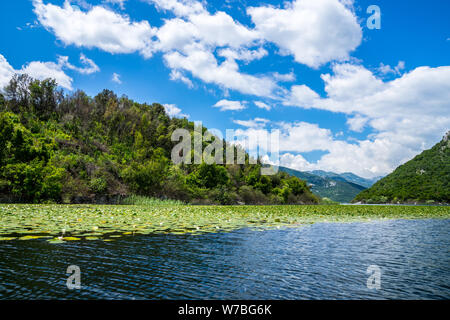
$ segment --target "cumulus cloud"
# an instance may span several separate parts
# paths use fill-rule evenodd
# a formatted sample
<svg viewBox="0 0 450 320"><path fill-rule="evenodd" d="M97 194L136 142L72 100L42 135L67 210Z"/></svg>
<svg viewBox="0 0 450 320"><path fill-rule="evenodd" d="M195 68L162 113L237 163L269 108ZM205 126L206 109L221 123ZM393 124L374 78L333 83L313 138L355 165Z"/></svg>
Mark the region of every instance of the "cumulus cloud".
<svg viewBox="0 0 450 320"><path fill-rule="evenodd" d="M120 78L120 74L116 73L113 73L111 80L112 81L118 84L121 84L122 82Z"/></svg>
<svg viewBox="0 0 450 320"><path fill-rule="evenodd" d="M258 128L263 127L269 122L271 122L267 119L261 118L254 118L256 119L246 120L233 120L233 122L237 124L245 127L254 128Z"/></svg>
<svg viewBox="0 0 450 320"><path fill-rule="evenodd" d="M283 54L292 54L297 62L316 68L330 61L349 59L349 53L361 44L362 32L356 17L350 8L337 0L296 0L291 3L287 3L284 8L277 8L272 6L250 7L247 11L261 36L263 38L278 45Z"/></svg>
<svg viewBox="0 0 450 320"><path fill-rule="evenodd" d="M277 87L276 83L268 77L259 77L239 72L239 67L235 60L226 60L219 64L216 59L213 53L207 50L200 44L190 46L185 48L183 53L176 51L168 53L164 56L166 63L171 69L188 71L196 77L207 83L212 83L227 89L231 89L239 91L243 93L261 96L272 96L274 91Z"/></svg>
<svg viewBox="0 0 450 320"><path fill-rule="evenodd" d="M278 130L279 134L278 147L280 154L279 162L271 162L301 171L316 170L326 170L340 173L345 172L353 172L364 177L372 177L386 174L392 171L397 165L410 159L415 153L405 153L404 142L381 137L352 142L337 139L329 129L322 128L317 124L302 122L292 123L275 123L271 128L251 127L236 130L236 134L244 138L239 141L240 145L247 146L249 150L256 150L256 145L251 145L251 141L257 141L259 149L264 153L264 147L269 145L270 134ZM307 153L312 151L321 151L326 152L317 162L311 162L305 159L302 153Z"/></svg>
<svg viewBox="0 0 450 320"><path fill-rule="evenodd" d="M247 62L247 63L254 60L258 60L267 55L268 55L268 51L261 47L255 50L251 50L243 48L239 49L234 49L228 48L219 50L219 51L218 55L229 59L240 60Z"/></svg>
<svg viewBox="0 0 450 320"><path fill-rule="evenodd" d="M59 56L57 62L49 62L33 61L26 64L19 70L15 70L8 62L3 55L0 54L0 89L7 85L12 76L16 73L20 74L25 73L36 79L43 80L51 77L57 81L58 85L69 90L73 90L72 84L73 79L65 73L64 69L72 70L82 74L91 74L100 71L100 68L96 65L94 61L88 58L83 54L80 55L80 60L84 67L77 67L70 63L68 56Z"/></svg>
<svg viewBox="0 0 450 320"><path fill-rule="evenodd" d="M271 110L271 107L265 103L260 101L254 101L254 103L258 108L268 110L268 111Z"/></svg>
<svg viewBox="0 0 450 320"><path fill-rule="evenodd" d="M397 65L398 66L392 67L390 65L386 65L382 63L379 64L378 70L382 75L391 74L400 75L402 70L405 68L405 62L403 61L399 61Z"/></svg>
<svg viewBox="0 0 450 320"><path fill-rule="evenodd" d="M44 4L42 0L33 0L34 11L39 21L45 28L54 33L56 37L64 43L70 45L75 45L79 47L96 48L112 53L126 53L139 52L145 57L150 57L152 54L152 37L155 31L147 21L135 22L131 21L128 16L118 14L101 6L95 6L86 12L82 11L76 7L72 6L68 0L65 1L62 7L51 4Z"/></svg>
<svg viewBox="0 0 450 320"><path fill-rule="evenodd" d="M170 74L169 76L171 80L175 81L178 80L186 84L189 88L193 88L194 86L193 82L180 71L175 69L173 69Z"/></svg>
<svg viewBox="0 0 450 320"><path fill-rule="evenodd" d="M82 53L80 55L80 60L84 67L77 67L68 62L68 57L66 56L60 56L59 59L59 64L68 68L69 69L76 71L82 74L90 74L95 73L100 71L100 68L96 65L94 61L88 58Z"/></svg>
<svg viewBox="0 0 450 320"><path fill-rule="evenodd" d="M295 81L296 78L294 73L292 72L285 74L281 74L277 72L275 72L272 74L273 78L277 81L284 82L290 82Z"/></svg>
<svg viewBox="0 0 450 320"><path fill-rule="evenodd" d="M172 1L148 0L161 9L171 11L177 16L172 19L167 19L162 27L157 30L154 48L165 52L164 57L169 68L188 71L195 77L205 82L214 84L243 93L273 98L280 89L276 82L295 80L293 73L283 75L278 73L265 76L258 76L241 73L237 60L246 63L263 58L269 53L260 45L266 41L275 42L283 52L294 55L297 61L315 67L332 60L347 59L350 51L357 47L361 40L361 30L351 10L337 0L325 0L313 1L299 0L284 9L276 9L272 7L259 7L249 8L248 12L257 28L252 29L242 25L222 10L211 15L199 1ZM220 48L216 53L226 59L220 64L214 54L216 48Z"/></svg>
<svg viewBox="0 0 450 320"><path fill-rule="evenodd" d="M292 86L290 95L287 100L283 103L286 105L292 105L305 108L307 109L312 107L317 99L319 99L319 95L315 92L305 85L296 85Z"/></svg>
<svg viewBox="0 0 450 320"><path fill-rule="evenodd" d="M163 105L167 114L171 117L183 117L188 118L189 116L189 115L181 113L183 111L174 104L166 104L164 105Z"/></svg>
<svg viewBox="0 0 450 320"><path fill-rule="evenodd" d="M124 10L125 8L125 2L128 0L104 0L104 2L114 4L119 6L120 8L120 9Z"/></svg>
<svg viewBox="0 0 450 320"><path fill-rule="evenodd" d="M51 78L55 79L58 85L69 90L73 90L72 83L73 79L67 75L65 73L62 69L62 65L52 62L47 62L33 61L28 64L21 69L18 73L25 73L36 79L43 80L47 78Z"/></svg>
<svg viewBox="0 0 450 320"><path fill-rule="evenodd" d="M167 11L172 11L178 16L188 16L194 14L198 14L206 12L203 6L200 2L193 0L145 0L146 2L155 4L159 9Z"/></svg>
<svg viewBox="0 0 450 320"><path fill-rule="evenodd" d="M232 101L224 99L219 101L212 107L219 108L220 108L220 111L230 111L228 110L236 111L245 109L246 107L244 102L236 101Z"/></svg>
<svg viewBox="0 0 450 320"><path fill-rule="evenodd" d="M0 90L2 90L9 82L11 78L14 74L15 72L14 68L10 65L4 56L0 54Z"/></svg>
<svg viewBox="0 0 450 320"><path fill-rule="evenodd" d="M276 81L269 76L256 76L240 72L237 61L249 62L263 57L269 53L257 44L259 37L257 32L242 25L225 12L219 11L213 14L209 13L199 1L150 1L162 9L172 11L177 17L166 20L156 33L156 40L153 47L162 52L167 66L171 69L171 80L181 80L191 87L191 82L187 81L187 77L181 71L187 72L204 82L214 84L226 90L231 89L242 93L260 96L272 96L277 87ZM219 62L215 55L215 50L219 47L217 55L225 58L224 62ZM253 49L249 48L257 46Z"/></svg>
<svg viewBox="0 0 450 320"><path fill-rule="evenodd" d="M60 86L69 90L72 90L72 83L73 79L67 75L65 73L62 69L65 65L64 61L59 61L58 63L52 62L48 62L34 61L29 63L24 66L19 70L15 70L9 63L4 56L0 54L0 88L4 88L9 82L12 76L16 73L25 73L36 79L43 80L47 78L51 78L55 79Z"/></svg>
<svg viewBox="0 0 450 320"><path fill-rule="evenodd" d="M175 17L165 19L162 26L158 28L152 27L148 21L132 21L126 14L120 14L101 6L88 6L83 10L71 5L68 0L61 6L50 4L44 4L42 0L33 0L34 10L41 24L65 44L91 48L98 48L109 53L129 53L138 52L146 58L151 57L154 52L162 52L166 65L171 69L170 79L182 82L192 88L192 81L185 75L188 73L204 82L217 85L225 89L262 97L276 98L282 90L277 82L293 81L296 77L292 72L288 74L271 73L264 75L251 75L240 71L239 63L248 63L265 57L269 53L264 47L265 42L273 42L279 47L281 52L294 55L296 61L315 67L330 61L348 58L349 52L359 45L361 38L361 30L351 10L351 3L343 4L337 0L297 0L281 9L266 6L249 8L248 12L256 28L245 26L223 11L209 12L202 2L194 0L145 0L160 10L170 11ZM125 1L115 0L106 0L122 5ZM219 61L217 57L224 57L225 61Z"/></svg>
<svg viewBox="0 0 450 320"><path fill-rule="evenodd" d="M369 126L373 132L367 139L351 143L333 139L330 132L326 141L321 141L322 147L315 149L329 151L314 166L319 168L341 172L350 171L366 176L374 176L388 173L423 150L435 144L450 127L450 66L435 67L419 67L391 81L384 81L376 77L373 73L362 66L349 64L338 64L333 67L333 74L323 75L327 97L323 98L306 86L292 86L289 98L284 101L284 105L292 105L304 108L313 108L348 114L347 124L351 130L358 132ZM304 148L299 147L289 150L302 152ZM290 140L285 137L283 144ZM305 163L299 157L299 163ZM305 136L299 133L298 138Z"/></svg>
<svg viewBox="0 0 450 320"><path fill-rule="evenodd" d="M349 127L352 131L358 132L362 132L367 123L367 122L369 119L365 117L358 115L354 116L354 117L347 119L347 123Z"/></svg>

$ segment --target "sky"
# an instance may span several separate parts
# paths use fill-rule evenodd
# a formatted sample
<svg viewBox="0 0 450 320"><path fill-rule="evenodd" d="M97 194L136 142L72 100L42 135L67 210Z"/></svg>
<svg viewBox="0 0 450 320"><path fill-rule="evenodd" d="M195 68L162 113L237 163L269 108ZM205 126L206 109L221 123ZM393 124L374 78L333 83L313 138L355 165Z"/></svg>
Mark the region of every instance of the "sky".
<svg viewBox="0 0 450 320"><path fill-rule="evenodd" d="M220 130L233 129L242 134L261 136L280 130L280 164L300 171L321 170L337 172L350 172L368 178L389 174L398 166L438 142L450 127L450 1L330 0L251 1L241 0L202 1L186 0L18 0L0 2L0 87L4 87L14 73L27 73L37 79L54 78L68 94L80 89L93 96L106 88L139 102L162 103L170 115L200 122L206 127ZM378 6L380 14L370 10L372 5Z"/></svg>

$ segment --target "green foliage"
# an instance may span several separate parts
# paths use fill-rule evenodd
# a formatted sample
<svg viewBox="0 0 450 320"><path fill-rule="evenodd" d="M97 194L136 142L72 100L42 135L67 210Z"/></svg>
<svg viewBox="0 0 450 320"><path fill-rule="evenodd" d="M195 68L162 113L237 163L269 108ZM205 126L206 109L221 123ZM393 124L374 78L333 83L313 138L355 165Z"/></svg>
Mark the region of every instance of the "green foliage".
<svg viewBox="0 0 450 320"><path fill-rule="evenodd" d="M356 196L353 202L359 201L369 203L403 203L407 202L428 203L450 203L450 131L442 140L430 149L423 152L404 164L400 166L393 172L384 178L375 183L372 187L362 192Z"/></svg>
<svg viewBox="0 0 450 320"><path fill-rule="evenodd" d="M328 198L325 197L320 199L320 203L318 204L325 205L339 205L339 203L332 200Z"/></svg>
<svg viewBox="0 0 450 320"><path fill-rule="evenodd" d="M220 186L227 185L229 182L229 178L227 170L222 166L214 164L209 164L203 163L198 166L198 168L188 176L187 181L191 184L195 185L199 187L210 189Z"/></svg>
<svg viewBox="0 0 450 320"><path fill-rule="evenodd" d="M318 198L314 196L304 182L281 172L271 176L260 176L261 164L249 164L249 156L245 155L246 165L220 165L216 164L174 165L170 160L172 147L178 142L171 142L171 136L175 129L182 128L190 130L193 136L194 123L184 119L170 118L161 104L140 104L129 99L125 96L119 97L111 90L104 90L92 99L80 90L66 96L58 90L56 82L50 79L39 81L24 75L15 75L5 90L5 94L0 96L0 200L13 202L59 202L66 203L117 202L127 197L127 203L144 203L151 205L157 202L153 198L172 199L201 204L293 204L318 203ZM203 148L212 142L203 141Z"/></svg>
<svg viewBox="0 0 450 320"><path fill-rule="evenodd" d="M169 199L161 199L135 195L131 195L122 200L122 204L127 205L135 205L152 207L153 206L159 206L168 205L172 206L181 205L185 204L182 201Z"/></svg>

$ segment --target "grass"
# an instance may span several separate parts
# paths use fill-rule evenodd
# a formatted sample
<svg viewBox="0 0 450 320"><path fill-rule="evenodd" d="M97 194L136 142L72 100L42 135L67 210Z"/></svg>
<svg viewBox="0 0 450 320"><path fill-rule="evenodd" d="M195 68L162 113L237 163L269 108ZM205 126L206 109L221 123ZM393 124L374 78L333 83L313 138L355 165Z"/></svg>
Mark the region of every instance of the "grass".
<svg viewBox="0 0 450 320"><path fill-rule="evenodd" d="M184 205L183 201L168 199L161 199L142 196L135 195L131 195L126 198L122 201L122 204L127 205L153 206L171 206Z"/></svg>
<svg viewBox="0 0 450 320"><path fill-rule="evenodd" d="M0 204L0 240L14 240L45 239L53 243L61 243L66 241L89 240L101 239L109 242L119 237L153 233L192 234L214 232L229 231L244 227L249 227L260 230L275 228L296 227L317 222L341 222L364 221L387 219L418 219L429 218L450 219L450 207L416 206L341 206L337 205L311 206L235 206L141 205L44 205Z"/></svg>

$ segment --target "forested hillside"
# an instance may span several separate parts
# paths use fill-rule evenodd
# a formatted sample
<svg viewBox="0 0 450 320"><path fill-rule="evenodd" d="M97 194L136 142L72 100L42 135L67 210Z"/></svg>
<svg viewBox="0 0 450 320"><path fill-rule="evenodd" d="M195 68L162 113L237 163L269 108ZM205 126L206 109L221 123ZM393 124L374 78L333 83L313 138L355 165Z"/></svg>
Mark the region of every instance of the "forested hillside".
<svg viewBox="0 0 450 320"><path fill-rule="evenodd" d="M441 141L430 149L424 151L411 160L400 166L393 172L373 185L372 187L363 191L355 197L354 202L360 201L370 203L384 203L391 202L396 203L401 202L436 203L450 203L450 132L448 132Z"/></svg>
<svg viewBox="0 0 450 320"><path fill-rule="evenodd" d="M161 104L140 104L129 99L125 96L118 97L111 90L105 90L92 98L80 90L68 95L57 89L56 81L50 79L42 81L32 79L25 75L16 75L0 95L0 200L4 202L48 202L65 203L96 202L117 202L132 194L181 200L189 203L218 204L234 204L238 203L257 204L318 203L318 198L312 194L304 181L283 172L270 176L260 175L260 164L250 164L246 153L246 164L224 165L210 164L174 165L170 160L172 147L179 142L171 142L172 132L178 128L188 129L192 134L195 124L186 119L170 118Z"/></svg>
<svg viewBox="0 0 450 320"><path fill-rule="evenodd" d="M316 170L309 172L315 175L317 175L324 178L328 178L337 181L344 181L355 184L362 187L367 188L371 187L374 183L380 179L381 179L381 177L377 177L372 179L369 179L363 178L350 172L341 173L337 173L320 170Z"/></svg>

